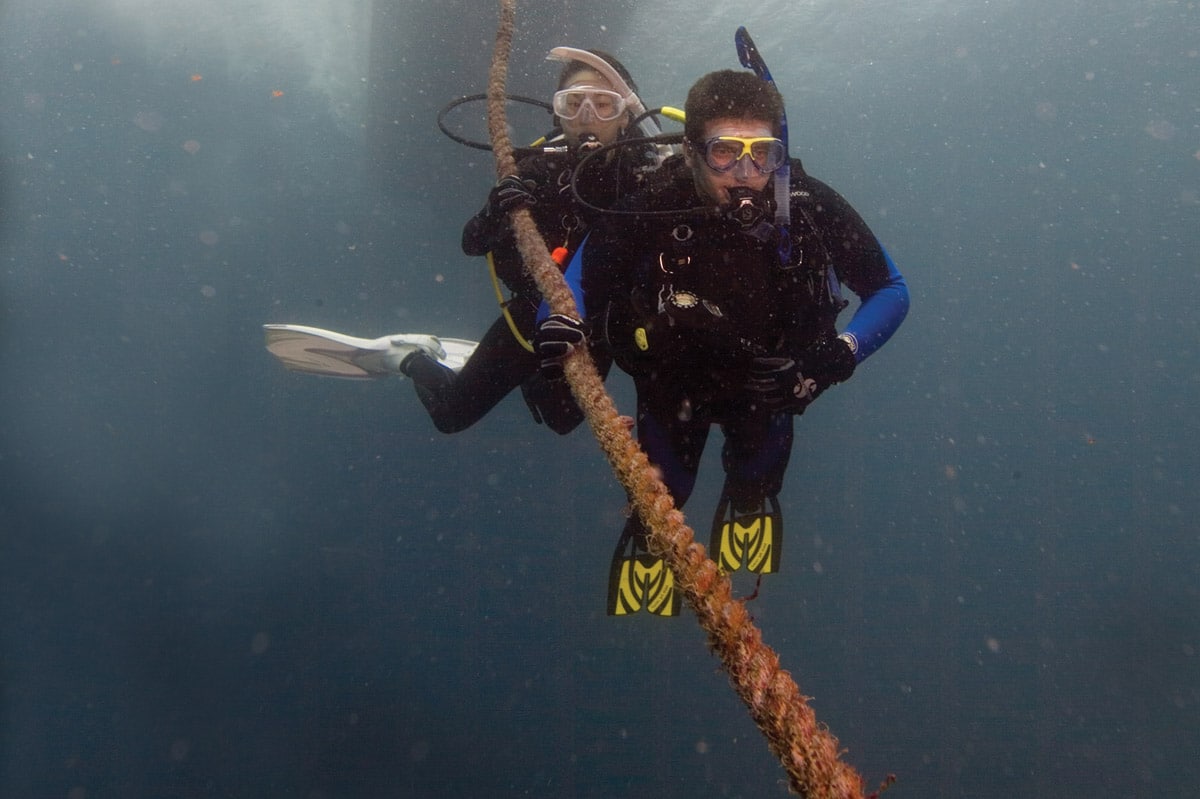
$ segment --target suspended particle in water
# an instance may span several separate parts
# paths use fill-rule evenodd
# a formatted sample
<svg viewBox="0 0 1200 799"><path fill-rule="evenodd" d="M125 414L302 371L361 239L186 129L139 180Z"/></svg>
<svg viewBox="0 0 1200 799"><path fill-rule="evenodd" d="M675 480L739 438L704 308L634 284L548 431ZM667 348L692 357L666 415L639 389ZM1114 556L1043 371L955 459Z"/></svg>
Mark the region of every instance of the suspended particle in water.
<svg viewBox="0 0 1200 799"><path fill-rule="evenodd" d="M254 635L251 644L251 652L255 655L260 655L265 653L270 647L270 635L264 631L260 631Z"/></svg>
<svg viewBox="0 0 1200 799"><path fill-rule="evenodd" d="M186 760L190 751L190 742L186 739L178 739L173 741L170 747L169 757L172 762L182 762Z"/></svg>
<svg viewBox="0 0 1200 799"><path fill-rule="evenodd" d="M1166 141L1172 139L1176 134L1176 128L1171 122L1164 120L1153 120L1145 126L1144 131L1152 138L1161 141Z"/></svg>
<svg viewBox="0 0 1200 799"><path fill-rule="evenodd" d="M151 133L158 132L162 127L164 123L164 119L162 115L155 111L148 111L144 110L138 112L133 119L134 124L142 130Z"/></svg>

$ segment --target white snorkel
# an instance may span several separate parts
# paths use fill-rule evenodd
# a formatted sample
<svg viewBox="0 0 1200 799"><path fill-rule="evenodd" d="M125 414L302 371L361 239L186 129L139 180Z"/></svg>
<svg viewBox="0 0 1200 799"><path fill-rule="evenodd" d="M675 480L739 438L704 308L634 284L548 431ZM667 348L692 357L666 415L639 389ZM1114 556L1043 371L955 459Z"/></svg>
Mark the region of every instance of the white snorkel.
<svg viewBox="0 0 1200 799"><path fill-rule="evenodd" d="M644 114L647 110L643 102L614 67L603 58L584 49L563 46L552 48L545 60L568 62L576 61L585 64L607 80L616 92L622 96L627 106L636 118ZM655 136L661 134L662 130L654 116L645 116L637 125L643 136Z"/></svg>

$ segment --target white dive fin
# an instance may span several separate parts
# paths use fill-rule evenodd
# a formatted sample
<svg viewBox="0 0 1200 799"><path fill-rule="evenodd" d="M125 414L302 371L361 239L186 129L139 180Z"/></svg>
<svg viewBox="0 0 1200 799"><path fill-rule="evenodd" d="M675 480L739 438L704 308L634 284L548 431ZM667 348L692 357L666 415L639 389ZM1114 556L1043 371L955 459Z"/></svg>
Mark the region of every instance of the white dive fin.
<svg viewBox="0 0 1200 799"><path fill-rule="evenodd" d="M400 363L414 351L420 350L456 371L461 368L477 346L477 342L455 339L444 339L425 334L395 334L373 339L358 338L319 328L286 324L266 324L264 328L267 349L289 369L310 374L355 379L367 379L402 374L399 370Z"/></svg>

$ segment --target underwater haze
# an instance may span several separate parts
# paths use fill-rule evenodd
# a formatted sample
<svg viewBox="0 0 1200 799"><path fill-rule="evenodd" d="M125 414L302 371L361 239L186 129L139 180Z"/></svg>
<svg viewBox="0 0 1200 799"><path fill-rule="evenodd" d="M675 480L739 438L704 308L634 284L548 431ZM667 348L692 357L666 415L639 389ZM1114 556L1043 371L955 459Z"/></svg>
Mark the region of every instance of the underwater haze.
<svg viewBox="0 0 1200 799"><path fill-rule="evenodd" d="M485 267L459 252L461 225L481 206L496 175L488 154L443 137L434 120L448 100L486 89L497 9L467 0L7 0L0 8L0 796L12 799L787 796L786 776L712 657L694 618L607 618L604 587L626 500L587 429L555 437L513 395L467 432L439 435L406 380L338 381L287 372L263 349L263 322L303 323L368 337L407 331L477 339L497 315ZM909 280L913 310L894 340L802 416L782 501L787 530L782 565L747 607L868 786L897 775L887 797L1186 796L1200 783L1200 421L1200 9L1175 0L988 0L855 3L814 0L712 6L674 0L612 3L539 0L519 4L509 91L548 97L558 71L543 58L552 46L602 47L623 59L650 105L682 105L688 86L708 70L738 67L732 34L746 24L787 100L793 153L859 209ZM714 439L687 514L704 539L722 478ZM608 381L621 410L633 407L628 378ZM483 136L481 105L455 117ZM518 137L544 132L532 118L513 122Z"/></svg>

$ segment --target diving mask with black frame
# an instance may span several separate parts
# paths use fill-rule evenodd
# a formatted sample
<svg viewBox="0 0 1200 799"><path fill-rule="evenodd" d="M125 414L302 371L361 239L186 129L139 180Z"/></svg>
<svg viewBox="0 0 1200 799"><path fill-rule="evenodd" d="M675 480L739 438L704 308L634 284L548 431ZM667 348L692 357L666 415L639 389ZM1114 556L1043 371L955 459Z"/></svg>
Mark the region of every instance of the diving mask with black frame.
<svg viewBox="0 0 1200 799"><path fill-rule="evenodd" d="M774 137L760 137L748 138L736 136L715 136L703 142L691 142L691 146L702 154L705 163L713 172L724 173L732 171L741 164L751 165L761 174L772 174L787 162L787 149L782 140Z"/></svg>

